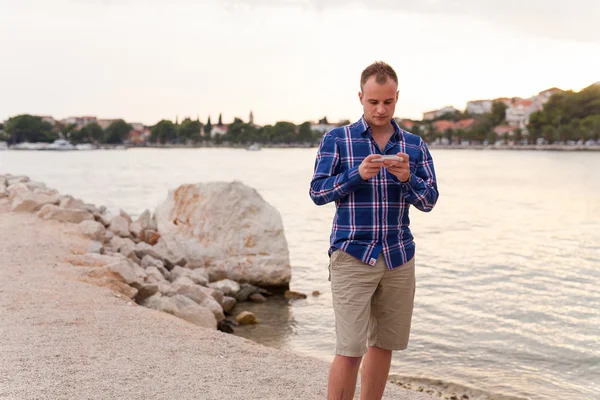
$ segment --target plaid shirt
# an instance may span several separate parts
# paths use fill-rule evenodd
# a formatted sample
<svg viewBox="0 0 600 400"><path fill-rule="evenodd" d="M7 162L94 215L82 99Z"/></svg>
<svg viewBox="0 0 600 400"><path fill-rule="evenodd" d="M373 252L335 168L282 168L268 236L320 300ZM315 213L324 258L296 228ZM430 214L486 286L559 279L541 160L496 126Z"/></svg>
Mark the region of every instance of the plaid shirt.
<svg viewBox="0 0 600 400"><path fill-rule="evenodd" d="M321 205L334 201L337 206L330 239L329 256L336 249L341 249L367 264L373 265L382 251L389 269L405 264L414 256L415 246L409 226L409 210L410 204L422 211L428 212L432 210L439 196L432 158L425 143L420 137L400 129L392 118L391 122L395 130L382 153L372 136L367 121L363 117L356 123L331 130L323 136L316 158L313 178L310 185L310 195L315 204ZM360 176L358 168L363 159L372 154L395 154L399 152L409 154L411 177L407 183L402 183L399 179L384 168L375 176L366 181Z"/></svg>

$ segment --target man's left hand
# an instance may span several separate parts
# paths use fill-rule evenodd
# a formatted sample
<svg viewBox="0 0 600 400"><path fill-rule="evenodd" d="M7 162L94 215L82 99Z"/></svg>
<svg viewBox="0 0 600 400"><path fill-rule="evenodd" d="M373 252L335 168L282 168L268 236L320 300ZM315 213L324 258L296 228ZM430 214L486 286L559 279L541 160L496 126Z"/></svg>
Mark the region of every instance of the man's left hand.
<svg viewBox="0 0 600 400"><path fill-rule="evenodd" d="M388 171L398 178L402 183L407 182L410 178L410 170L409 155L404 153L397 153L397 156L401 157L404 160L401 162L397 161L385 160L384 165Z"/></svg>

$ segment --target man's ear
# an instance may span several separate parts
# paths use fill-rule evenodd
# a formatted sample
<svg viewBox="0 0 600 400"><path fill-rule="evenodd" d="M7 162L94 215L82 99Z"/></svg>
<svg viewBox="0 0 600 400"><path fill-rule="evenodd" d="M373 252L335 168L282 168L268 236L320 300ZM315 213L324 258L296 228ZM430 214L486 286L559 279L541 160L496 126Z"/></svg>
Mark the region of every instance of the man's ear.
<svg viewBox="0 0 600 400"><path fill-rule="evenodd" d="M395 98L396 96L396 103L398 101L399 95L399 91L397 91L396 94Z"/></svg>
<svg viewBox="0 0 600 400"><path fill-rule="evenodd" d="M358 94L360 103L363 104L363 95L362 91L359 91Z"/></svg>

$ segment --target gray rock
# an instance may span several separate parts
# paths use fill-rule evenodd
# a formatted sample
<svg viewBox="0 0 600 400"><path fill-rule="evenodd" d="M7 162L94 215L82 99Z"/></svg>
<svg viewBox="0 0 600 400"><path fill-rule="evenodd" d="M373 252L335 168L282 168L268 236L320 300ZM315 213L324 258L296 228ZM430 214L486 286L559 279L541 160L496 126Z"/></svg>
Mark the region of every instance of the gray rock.
<svg viewBox="0 0 600 400"><path fill-rule="evenodd" d="M84 210L72 209L63 209L55 205L51 204L45 204L42 208L37 215L41 218L46 220L51 219L66 222L74 223L78 224L86 220L93 220L93 216L88 212Z"/></svg>
<svg viewBox="0 0 600 400"><path fill-rule="evenodd" d="M141 239L145 236L143 236L144 231L141 225L137 222L134 222L129 225L129 230L132 235L136 238Z"/></svg>
<svg viewBox="0 0 600 400"><path fill-rule="evenodd" d="M145 270L148 276L148 279L151 278L156 282L160 282L163 281L168 282L162 273L158 268L153 266L148 266L150 267L145 268Z"/></svg>
<svg viewBox="0 0 600 400"><path fill-rule="evenodd" d="M100 223L94 220L87 220L80 223L78 227L81 233L86 236L94 240L99 241L104 241L106 230L104 226Z"/></svg>
<svg viewBox="0 0 600 400"><path fill-rule="evenodd" d="M161 261L155 258L150 255L147 255L142 258L141 263L142 268L148 269L149 267L153 267L157 269L162 275L165 279L170 279L171 275L169 271L164 267L164 263Z"/></svg>
<svg viewBox="0 0 600 400"><path fill-rule="evenodd" d="M144 301L142 304L147 307L172 314L187 321L199 326L212 329L216 329L217 325L216 319L213 313L206 308L202 307L187 297L182 295L176 295L169 297L157 293Z"/></svg>
<svg viewBox="0 0 600 400"><path fill-rule="evenodd" d="M237 303L236 299L232 297L224 296L223 298L222 305L223 311L227 313L231 312L236 305Z"/></svg>
<svg viewBox="0 0 600 400"><path fill-rule="evenodd" d="M121 276L124 282L129 285L139 290L141 287L146 286L144 282L148 275L143 268L128 259L124 259L118 263L114 263L107 266L111 271Z"/></svg>
<svg viewBox="0 0 600 400"><path fill-rule="evenodd" d="M208 286L211 288L221 291L225 296L235 296L240 290L240 285L236 282L232 280L228 279L224 279L219 281L210 283Z"/></svg>
<svg viewBox="0 0 600 400"><path fill-rule="evenodd" d="M130 234L129 229L129 222L122 216L117 216L111 220L110 224L108 229L117 235L121 237L128 238Z"/></svg>
<svg viewBox="0 0 600 400"><path fill-rule="evenodd" d="M234 297L235 297L238 302L242 302L247 301L247 300L252 294L259 293L261 289L257 287L249 284L242 284L239 291L238 291Z"/></svg>
<svg viewBox="0 0 600 400"><path fill-rule="evenodd" d="M23 187L15 185L9 189L9 198L12 198L11 210L17 212L34 212L39 210L46 205L54 205L58 203L58 196L51 192L44 190L39 190L35 192L23 189ZM21 186L25 184L17 184Z"/></svg>
<svg viewBox="0 0 600 400"><path fill-rule="evenodd" d="M253 302L258 303L262 303L266 302L267 299L262 295L259 293L255 293L251 295L250 295L248 299Z"/></svg>
<svg viewBox="0 0 600 400"><path fill-rule="evenodd" d="M159 289L158 285L150 282L145 282L138 288L138 292L134 298L136 302L141 303L148 298L152 296L157 293Z"/></svg>
<svg viewBox="0 0 600 400"><path fill-rule="evenodd" d="M30 181L29 177L25 176L10 176L7 180L7 186L10 186L19 183L25 183Z"/></svg>
<svg viewBox="0 0 600 400"><path fill-rule="evenodd" d="M119 211L119 215L127 220L128 224L128 225L132 223L133 222L130 216L124 210L120 209Z"/></svg>
<svg viewBox="0 0 600 400"><path fill-rule="evenodd" d="M84 207L84 203L82 200L76 199L69 195L62 196L62 197L60 201L59 207L63 208L82 209L91 212Z"/></svg>
<svg viewBox="0 0 600 400"><path fill-rule="evenodd" d="M218 303L222 305L223 303L224 297L223 293L217 290L210 288L202 286L199 286L201 290L215 299Z"/></svg>
<svg viewBox="0 0 600 400"><path fill-rule="evenodd" d="M163 262L163 259L161 254L152 246L144 242L141 242L136 244L136 249L135 249L137 256L143 259L143 258L148 255L154 258Z"/></svg>
<svg viewBox="0 0 600 400"><path fill-rule="evenodd" d="M105 250L103 245L101 242L95 241L88 246L88 253L104 254Z"/></svg>
<svg viewBox="0 0 600 400"><path fill-rule="evenodd" d="M198 304L211 310L218 322L222 321L225 317L221 306L214 298L203 291L201 286L195 284L183 283L186 278L182 278L172 285L172 294L176 294L183 295L191 299Z"/></svg>

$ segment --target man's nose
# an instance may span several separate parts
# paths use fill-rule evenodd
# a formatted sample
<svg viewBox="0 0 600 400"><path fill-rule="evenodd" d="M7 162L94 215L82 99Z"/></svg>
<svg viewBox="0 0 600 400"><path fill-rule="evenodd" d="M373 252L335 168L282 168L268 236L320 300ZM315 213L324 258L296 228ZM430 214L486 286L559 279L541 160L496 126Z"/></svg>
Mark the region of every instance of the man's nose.
<svg viewBox="0 0 600 400"><path fill-rule="evenodd" d="M378 114L384 114L385 112L385 108L383 104L381 104L377 106L377 110Z"/></svg>

